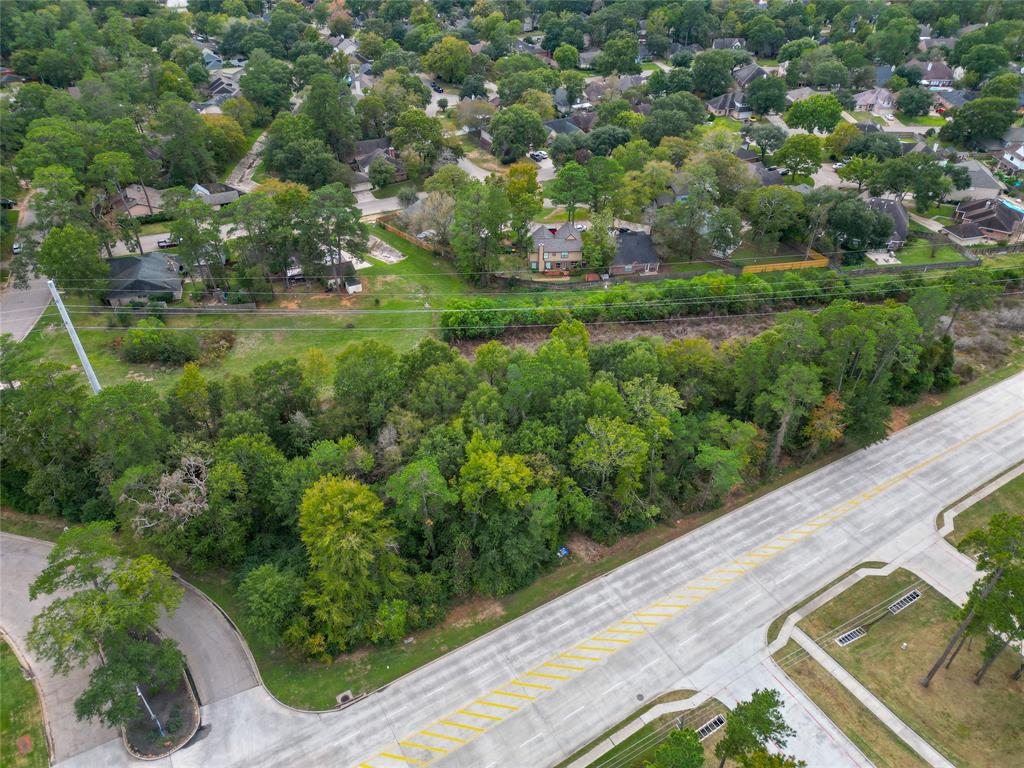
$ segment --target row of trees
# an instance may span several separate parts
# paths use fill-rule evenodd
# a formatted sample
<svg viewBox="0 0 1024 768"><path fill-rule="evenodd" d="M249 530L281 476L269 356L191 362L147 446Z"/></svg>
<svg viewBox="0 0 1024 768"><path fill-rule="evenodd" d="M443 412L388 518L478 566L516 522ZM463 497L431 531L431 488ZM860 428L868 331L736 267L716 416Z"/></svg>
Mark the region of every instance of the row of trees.
<svg viewBox="0 0 1024 768"><path fill-rule="evenodd" d="M477 349L472 361L432 339L401 355L374 340L352 344L332 366L319 353L260 365L250 374L215 382L190 363L166 396L139 381L116 385L88 397L78 377L49 366L19 367L16 354L4 354L5 374L23 381L0 402L5 455L2 492L16 507L81 520L115 519L133 546L194 570L220 566L234 571L253 631L318 658L364 642L390 642L439 618L449 600L472 593L503 594L529 584L554 558L559 545L575 530L606 543L665 518L714 505L735 487L770 473L786 454L801 461L845 439L859 444L883 437L890 405L951 384L952 350L934 321L949 305L945 290L915 292L912 307L837 302L813 316L801 311L783 315L772 331L716 349L703 339L667 342L652 337L595 346L579 321L564 321L534 353L491 342ZM330 379L333 397L325 403L317 396Z"/></svg>

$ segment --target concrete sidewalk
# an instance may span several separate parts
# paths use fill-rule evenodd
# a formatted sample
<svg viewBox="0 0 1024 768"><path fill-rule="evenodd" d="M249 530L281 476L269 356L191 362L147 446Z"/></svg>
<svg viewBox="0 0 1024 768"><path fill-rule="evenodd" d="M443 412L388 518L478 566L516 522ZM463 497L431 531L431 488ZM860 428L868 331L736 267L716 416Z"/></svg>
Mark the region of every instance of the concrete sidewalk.
<svg viewBox="0 0 1024 768"><path fill-rule="evenodd" d="M953 764L946 759L923 738L907 725L818 645L801 630L797 628L792 632L792 638L819 664L846 689L851 693L895 734L933 768L954 768Z"/></svg>

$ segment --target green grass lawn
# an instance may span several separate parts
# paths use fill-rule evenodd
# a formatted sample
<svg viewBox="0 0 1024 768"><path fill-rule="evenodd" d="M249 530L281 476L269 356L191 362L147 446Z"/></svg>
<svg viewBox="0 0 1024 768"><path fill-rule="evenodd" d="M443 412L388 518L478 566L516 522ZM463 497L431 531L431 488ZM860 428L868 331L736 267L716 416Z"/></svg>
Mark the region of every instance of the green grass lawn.
<svg viewBox="0 0 1024 768"><path fill-rule="evenodd" d="M1009 649L999 657L980 686L973 683L973 675L982 663L981 650L984 644L977 640L970 647L965 646L950 668L940 670L927 690L918 683L939 655L956 627L955 605L927 586L920 599L897 615L883 614L884 618L870 626L868 634L842 649L829 638L820 642L823 648L913 729L957 766L1015 766L1024 752L1024 718L1020 717L1024 683L1010 678L1020 662L1020 656ZM799 623L811 638L820 638L868 610L898 599L919 581L916 575L900 568L888 577L867 577Z"/></svg>
<svg viewBox="0 0 1024 768"><path fill-rule="evenodd" d="M352 296L325 293L314 284L276 296L265 308L339 310L338 314L299 315L235 314L167 317L167 325L207 330L234 329L237 336L234 348L220 361L203 367L206 375L216 378L248 371L260 364L289 355L298 355L315 346L332 358L354 341L371 338L380 339L400 350L409 349L432 331L437 316L431 312L401 314L387 310L442 309L447 301L470 290L455 273L450 263L381 229L373 228L371 232L407 255L405 260L393 265L374 262L374 266L358 273L367 283L363 294ZM73 317L81 340L102 384L111 385L132 377L151 381L160 391L169 387L181 375L179 367L124 363L113 346L125 330L108 328L110 313L106 310L75 309ZM38 362L56 362L66 366L78 364L77 356L53 306L49 308L23 343ZM72 306L93 302L70 296L65 302ZM365 310L366 314L341 314L347 310Z"/></svg>
<svg viewBox="0 0 1024 768"><path fill-rule="evenodd" d="M963 261L963 256L953 246L945 244L938 244L933 250L933 243L923 239L915 239L895 253L896 257L902 264L940 264L944 262L950 262Z"/></svg>
<svg viewBox="0 0 1024 768"><path fill-rule="evenodd" d="M1007 483L991 494L957 515L954 520L954 530L945 538L956 547L962 540L972 532L986 527L994 514L1001 512L1024 514L1024 474Z"/></svg>
<svg viewBox="0 0 1024 768"><path fill-rule="evenodd" d="M854 696L794 642L790 641L774 657L787 674L814 702L856 745L874 765L880 768L925 768L927 764Z"/></svg>
<svg viewBox="0 0 1024 768"><path fill-rule="evenodd" d="M909 116L897 111L895 114L897 120L905 125L914 125L934 127L940 127L944 125L946 121L943 117L926 115L924 116Z"/></svg>
<svg viewBox="0 0 1024 768"><path fill-rule="evenodd" d="M735 119L723 116L715 117L715 118L712 122L708 124L712 127L724 127L735 132L739 132L742 127L742 123Z"/></svg>
<svg viewBox="0 0 1024 768"><path fill-rule="evenodd" d="M16 656L6 642L0 642L0 764L5 768L46 768L49 764L47 744L43 728L42 713L36 688L31 681L25 679ZM19 750L19 738L22 743Z"/></svg>
<svg viewBox="0 0 1024 768"><path fill-rule="evenodd" d="M944 203L933 206L919 215L930 218L939 217L939 216L949 218L953 216L956 206L948 203Z"/></svg>
<svg viewBox="0 0 1024 768"><path fill-rule="evenodd" d="M164 221L166 222L153 222L140 225L140 235L144 235L161 234L169 231L170 222Z"/></svg>
<svg viewBox="0 0 1024 768"><path fill-rule="evenodd" d="M641 64L641 71L645 71L654 72L661 71L661 69L656 63L651 62Z"/></svg>

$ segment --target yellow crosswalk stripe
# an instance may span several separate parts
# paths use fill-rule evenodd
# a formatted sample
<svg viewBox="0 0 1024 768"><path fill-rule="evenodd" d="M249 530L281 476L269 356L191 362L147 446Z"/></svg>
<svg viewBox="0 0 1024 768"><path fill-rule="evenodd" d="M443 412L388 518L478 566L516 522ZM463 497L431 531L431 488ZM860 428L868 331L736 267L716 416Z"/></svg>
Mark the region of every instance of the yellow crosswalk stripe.
<svg viewBox="0 0 1024 768"><path fill-rule="evenodd" d="M605 632L618 634L628 634L641 635L645 633L639 630L607 629L606 628Z"/></svg>
<svg viewBox="0 0 1024 768"><path fill-rule="evenodd" d="M401 746L423 749L428 751L445 754L451 750L442 748L428 746L413 742L403 741L396 742Z"/></svg>
<svg viewBox="0 0 1024 768"><path fill-rule="evenodd" d="M568 676L534 672L530 672L526 675L549 679L560 680L566 680L570 679Z"/></svg>
<svg viewBox="0 0 1024 768"><path fill-rule="evenodd" d="M425 765L429 762L419 759L406 757L389 753L385 753L381 752L379 756L418 765Z"/></svg>
<svg viewBox="0 0 1024 768"><path fill-rule="evenodd" d="M461 744L467 744L466 740L451 736L428 731L420 731L420 735L426 735L432 737L455 742Z"/></svg>
<svg viewBox="0 0 1024 768"><path fill-rule="evenodd" d="M480 727L457 723L452 721L444 720L438 722L442 723L441 724L473 731L482 733L485 732L485 729Z"/></svg>
<svg viewBox="0 0 1024 768"><path fill-rule="evenodd" d="M619 649L611 648L603 648L590 646L586 646L581 645L575 647L582 650L596 651L601 652L610 653L614 652Z"/></svg>
<svg viewBox="0 0 1024 768"><path fill-rule="evenodd" d="M526 700L535 700L536 697L524 694L514 693L504 691L500 690L494 690L490 692L494 695L500 695Z"/></svg>
<svg viewBox="0 0 1024 768"><path fill-rule="evenodd" d="M474 703L512 711L518 711L520 707L495 702L491 702L481 699L477 699Z"/></svg>
<svg viewBox="0 0 1024 768"><path fill-rule="evenodd" d="M527 687L532 688L547 690L551 690L553 686L532 683L516 680L512 680L510 684L514 684Z"/></svg>
<svg viewBox="0 0 1024 768"><path fill-rule="evenodd" d="M598 661L601 659L598 657L594 657L571 654L559 654L559 658L588 661Z"/></svg>
<svg viewBox="0 0 1024 768"><path fill-rule="evenodd" d="M559 669L564 669L576 671L581 671L585 670L585 667L573 665L568 665L553 663L545 663L541 666Z"/></svg>
<svg viewBox="0 0 1024 768"><path fill-rule="evenodd" d="M609 642L623 644L628 644L632 642L632 640L623 639L619 638L614 638L595 637L591 638L592 641Z"/></svg>
<svg viewBox="0 0 1024 768"><path fill-rule="evenodd" d="M462 714L467 716L471 716L492 721L496 721L500 722L503 718L486 714L476 713L467 710L461 709L456 711L457 714Z"/></svg>
<svg viewBox="0 0 1024 768"><path fill-rule="evenodd" d="M657 622L634 621L629 620L620 622L620 624L624 625L633 626L657 626Z"/></svg>
<svg viewBox="0 0 1024 768"><path fill-rule="evenodd" d="M667 608L674 609L684 609L688 607L688 605L684 604L683 605L675 604L658 603L653 605L653 607Z"/></svg>

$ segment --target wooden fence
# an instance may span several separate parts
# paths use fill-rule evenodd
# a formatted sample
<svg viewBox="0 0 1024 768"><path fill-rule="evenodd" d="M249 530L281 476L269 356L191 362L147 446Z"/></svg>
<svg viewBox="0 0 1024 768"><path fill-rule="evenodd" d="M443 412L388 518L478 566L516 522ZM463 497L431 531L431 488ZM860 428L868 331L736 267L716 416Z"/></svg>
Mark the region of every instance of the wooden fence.
<svg viewBox="0 0 1024 768"><path fill-rule="evenodd" d="M440 249L433 243L414 236L394 226L384 219L379 219L375 222L378 226L408 242L433 253L439 253Z"/></svg>
<svg viewBox="0 0 1024 768"><path fill-rule="evenodd" d="M742 273L746 274L771 272L778 271L828 267L830 262L828 258L820 255L818 257L799 261L780 262L776 263L747 265L742 268Z"/></svg>

